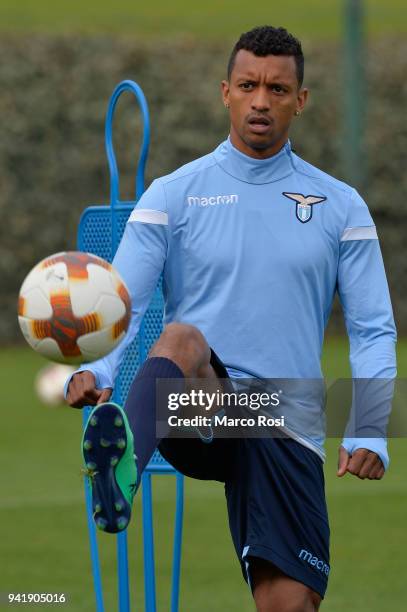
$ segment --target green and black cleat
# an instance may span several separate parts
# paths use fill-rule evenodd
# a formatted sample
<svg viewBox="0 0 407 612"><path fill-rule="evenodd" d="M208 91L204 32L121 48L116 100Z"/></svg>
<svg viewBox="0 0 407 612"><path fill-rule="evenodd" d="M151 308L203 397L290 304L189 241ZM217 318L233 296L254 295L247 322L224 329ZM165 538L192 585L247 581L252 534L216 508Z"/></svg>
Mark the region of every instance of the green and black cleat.
<svg viewBox="0 0 407 612"><path fill-rule="evenodd" d="M126 415L119 405L109 402L97 406L92 410L85 428L82 440L82 450L85 466L85 473L88 477L92 492L92 500L93 514L96 525L99 529L111 533L116 533L125 529L130 521L132 504L135 492L137 477L133 437Z"/></svg>

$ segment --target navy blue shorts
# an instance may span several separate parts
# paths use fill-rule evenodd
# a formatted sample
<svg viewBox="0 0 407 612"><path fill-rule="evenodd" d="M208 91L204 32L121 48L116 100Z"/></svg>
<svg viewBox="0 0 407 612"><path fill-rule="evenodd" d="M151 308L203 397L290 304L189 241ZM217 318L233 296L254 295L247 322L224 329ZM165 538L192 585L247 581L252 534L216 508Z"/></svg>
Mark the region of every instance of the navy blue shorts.
<svg viewBox="0 0 407 612"><path fill-rule="evenodd" d="M209 445L198 438L179 439L169 438L161 441L159 448L161 453L177 470L188 476L205 480L217 480L224 483L231 535L245 580L251 585L250 565L253 558L259 558L271 562L285 574L309 587L324 597L329 573L329 528L325 495L322 461L315 452L288 438L247 439L231 438L215 438ZM219 359L212 350L211 363L220 378L226 378L228 373Z"/></svg>

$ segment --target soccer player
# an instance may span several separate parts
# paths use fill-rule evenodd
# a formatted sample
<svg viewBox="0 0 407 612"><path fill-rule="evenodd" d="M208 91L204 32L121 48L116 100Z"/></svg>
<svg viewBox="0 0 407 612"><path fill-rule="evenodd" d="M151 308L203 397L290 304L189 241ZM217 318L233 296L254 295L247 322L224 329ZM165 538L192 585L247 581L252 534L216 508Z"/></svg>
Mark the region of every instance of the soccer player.
<svg viewBox="0 0 407 612"><path fill-rule="evenodd" d="M185 378L247 378L322 379L320 356L324 333L336 290L342 303L350 342L350 360L354 379L395 378L395 330L390 299L375 226L364 201L353 188L319 170L296 155L288 139L290 126L302 113L309 93L303 85L304 60L300 42L284 29L264 25L242 35L234 47L222 87L223 102L230 115L230 135L214 151L153 182L131 213L114 263L131 291L133 312L130 328L124 342L104 359L83 366L67 383L67 400L71 406L95 405L84 432L83 454L91 478L94 516L97 526L112 533L127 527L132 501L143 470L157 445L164 457L187 476L224 482L232 537L245 579L250 584L257 609L262 612L306 612L318 609L326 590L329 572L329 530L323 479L323 431L314 436L293 427L284 438L215 438L208 444L198 437L192 439L156 438L156 379L169 377L181 392ZM135 376L124 410L109 401L123 353L135 335L162 272L165 302L165 329ZM350 473L362 479L382 479L389 462L385 438L346 438L339 449L338 476ZM316 410L311 400L298 403L302 415Z"/></svg>

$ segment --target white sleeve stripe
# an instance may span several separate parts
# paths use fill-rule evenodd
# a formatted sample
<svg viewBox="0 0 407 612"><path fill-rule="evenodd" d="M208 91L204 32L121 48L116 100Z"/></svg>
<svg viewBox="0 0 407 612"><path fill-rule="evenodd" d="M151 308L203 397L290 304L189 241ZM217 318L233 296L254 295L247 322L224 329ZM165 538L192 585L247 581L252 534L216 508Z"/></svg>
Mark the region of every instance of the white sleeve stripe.
<svg viewBox="0 0 407 612"><path fill-rule="evenodd" d="M168 214L164 212L156 210L148 209L134 209L131 214L128 220L129 223L136 222L156 224L163 225L168 225Z"/></svg>
<svg viewBox="0 0 407 612"><path fill-rule="evenodd" d="M366 227L361 227L347 228L345 229L341 238L341 242L345 241L362 240L378 239L376 228L375 226L368 226Z"/></svg>

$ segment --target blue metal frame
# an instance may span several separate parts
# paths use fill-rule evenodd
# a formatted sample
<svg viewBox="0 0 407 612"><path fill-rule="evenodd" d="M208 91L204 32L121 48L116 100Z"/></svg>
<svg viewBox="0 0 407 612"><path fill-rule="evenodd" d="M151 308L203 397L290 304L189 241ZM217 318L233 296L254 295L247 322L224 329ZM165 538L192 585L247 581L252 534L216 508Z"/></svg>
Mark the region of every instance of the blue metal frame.
<svg viewBox="0 0 407 612"><path fill-rule="evenodd" d="M105 125L105 148L108 161L110 177L110 196L112 220L112 253L116 252L120 237L116 222L115 207L119 202L119 176L117 164L112 141L112 133L114 112L119 98L122 93L126 91L132 92L135 95L141 111L143 123L143 137L140 155L137 166L135 191L136 195L136 202L139 200L145 189L144 181L145 173L145 167L148 155L150 139L150 123L147 102L143 92L139 85L133 81L129 80L124 80L115 88L109 102Z"/></svg>
<svg viewBox="0 0 407 612"><path fill-rule="evenodd" d="M116 87L110 99L105 124L105 144L110 176L110 205L89 206L82 214L78 230L78 249L85 251L90 251L111 261L118 246L125 223L132 209L144 191L144 175L150 140L150 126L148 108L144 94L138 84L130 80L124 80ZM171 599L170 611L178 612L182 537L184 489L183 476L162 458L156 450L142 477L142 486L145 604L146 612L156 612L156 592L155 577L152 486L152 474L171 474L176 476L176 498ZM112 127L115 108L120 95L126 91L133 93L139 105L143 121L143 137L136 175L136 200L131 202L119 201L119 175L112 140ZM104 612L103 593L97 541L97 531L93 520L90 488L85 478L85 495L93 577L97 612ZM119 612L130 612L127 530L117 534L118 593ZM148 344L155 340L159 332L157 327L147 335L142 323L138 336L133 344L137 347L136 357L132 359L132 365L143 362L148 352ZM116 402L123 403L126 393L126 385L122 380L126 362L121 370L113 398ZM152 303L145 316L146 318L154 305L156 318L162 307L162 294L159 286ZM83 426L85 426L91 408L83 408Z"/></svg>

